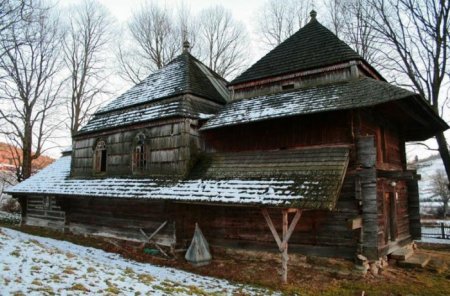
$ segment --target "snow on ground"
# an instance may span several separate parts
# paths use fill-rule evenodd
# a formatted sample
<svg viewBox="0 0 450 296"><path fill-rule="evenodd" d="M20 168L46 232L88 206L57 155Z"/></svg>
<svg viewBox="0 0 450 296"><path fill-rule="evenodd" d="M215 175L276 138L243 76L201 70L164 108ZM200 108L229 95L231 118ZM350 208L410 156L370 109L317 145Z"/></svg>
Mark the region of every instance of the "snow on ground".
<svg viewBox="0 0 450 296"><path fill-rule="evenodd" d="M201 276L171 268L160 267L148 264L140 263L124 259L117 254L108 253L98 249L85 247L62 241L30 235L6 228L0 228L0 295L91 295L112 295L116 294L125 295L232 295L236 293L248 295L271 295L271 291L264 290L238 284L234 284L224 280Z"/></svg>

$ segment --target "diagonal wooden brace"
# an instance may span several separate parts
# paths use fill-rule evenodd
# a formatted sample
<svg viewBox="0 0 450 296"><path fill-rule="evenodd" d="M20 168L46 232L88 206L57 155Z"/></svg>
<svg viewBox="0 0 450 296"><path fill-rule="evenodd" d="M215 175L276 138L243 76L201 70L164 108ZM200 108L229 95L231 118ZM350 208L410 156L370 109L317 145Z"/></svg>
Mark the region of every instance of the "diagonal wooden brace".
<svg viewBox="0 0 450 296"><path fill-rule="evenodd" d="M276 230L268 212L267 209L263 208L262 213L277 244L279 248L280 252L283 252L286 247L289 240L301 216L302 212L300 209L296 209L295 215L289 227L285 236L281 240L279 235ZM290 211L292 211L291 208Z"/></svg>
<svg viewBox="0 0 450 296"><path fill-rule="evenodd" d="M299 209L288 209L282 210L283 223L282 228L282 241L279 235L275 228L273 223L268 213L267 209L263 208L262 213L276 242L280 251L282 255L282 280L285 284L287 281L287 276L288 266L287 264L289 259L288 252L288 242L301 216L302 211ZM295 215L289 226L288 216L290 212L292 213L295 212Z"/></svg>

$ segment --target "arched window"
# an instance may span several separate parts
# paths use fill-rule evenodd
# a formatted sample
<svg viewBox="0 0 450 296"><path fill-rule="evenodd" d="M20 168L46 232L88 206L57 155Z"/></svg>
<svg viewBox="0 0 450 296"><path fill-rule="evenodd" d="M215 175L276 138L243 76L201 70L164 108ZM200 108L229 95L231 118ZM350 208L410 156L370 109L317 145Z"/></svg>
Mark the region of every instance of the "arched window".
<svg viewBox="0 0 450 296"><path fill-rule="evenodd" d="M105 141L101 140L97 142L95 150L94 161L94 169L96 173L106 172L107 156L106 145Z"/></svg>
<svg viewBox="0 0 450 296"><path fill-rule="evenodd" d="M136 136L135 143L135 144L133 152L133 172L140 172L146 169L147 161L147 154L145 144L145 135L141 133L140 133Z"/></svg>

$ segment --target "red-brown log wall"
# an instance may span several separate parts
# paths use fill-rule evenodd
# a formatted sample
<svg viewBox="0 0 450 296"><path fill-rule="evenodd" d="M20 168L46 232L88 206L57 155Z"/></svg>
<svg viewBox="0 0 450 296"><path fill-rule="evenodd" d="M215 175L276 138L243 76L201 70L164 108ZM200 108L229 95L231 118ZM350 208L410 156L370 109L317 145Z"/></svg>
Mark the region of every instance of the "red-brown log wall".
<svg viewBox="0 0 450 296"><path fill-rule="evenodd" d="M203 132L208 150L227 152L282 149L311 146L330 144L348 144L352 143L352 138L350 124L350 114L347 112L331 112L318 115L312 115L301 117L294 117L275 120L270 120L254 123L234 126Z"/></svg>

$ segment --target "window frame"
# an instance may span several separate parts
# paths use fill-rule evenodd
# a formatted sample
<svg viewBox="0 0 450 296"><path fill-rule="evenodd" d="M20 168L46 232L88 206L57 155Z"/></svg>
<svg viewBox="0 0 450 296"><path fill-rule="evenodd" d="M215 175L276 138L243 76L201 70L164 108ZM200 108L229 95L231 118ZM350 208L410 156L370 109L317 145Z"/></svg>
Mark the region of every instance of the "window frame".
<svg viewBox="0 0 450 296"><path fill-rule="evenodd" d="M144 133L140 132L135 136L131 153L131 166L133 174L142 174L147 170L149 161L149 155L147 141L147 137Z"/></svg>
<svg viewBox="0 0 450 296"><path fill-rule="evenodd" d="M108 156L107 153L107 145L106 140L102 139L99 139L96 143L94 150L93 159L93 170L95 174L105 174L107 171Z"/></svg>

